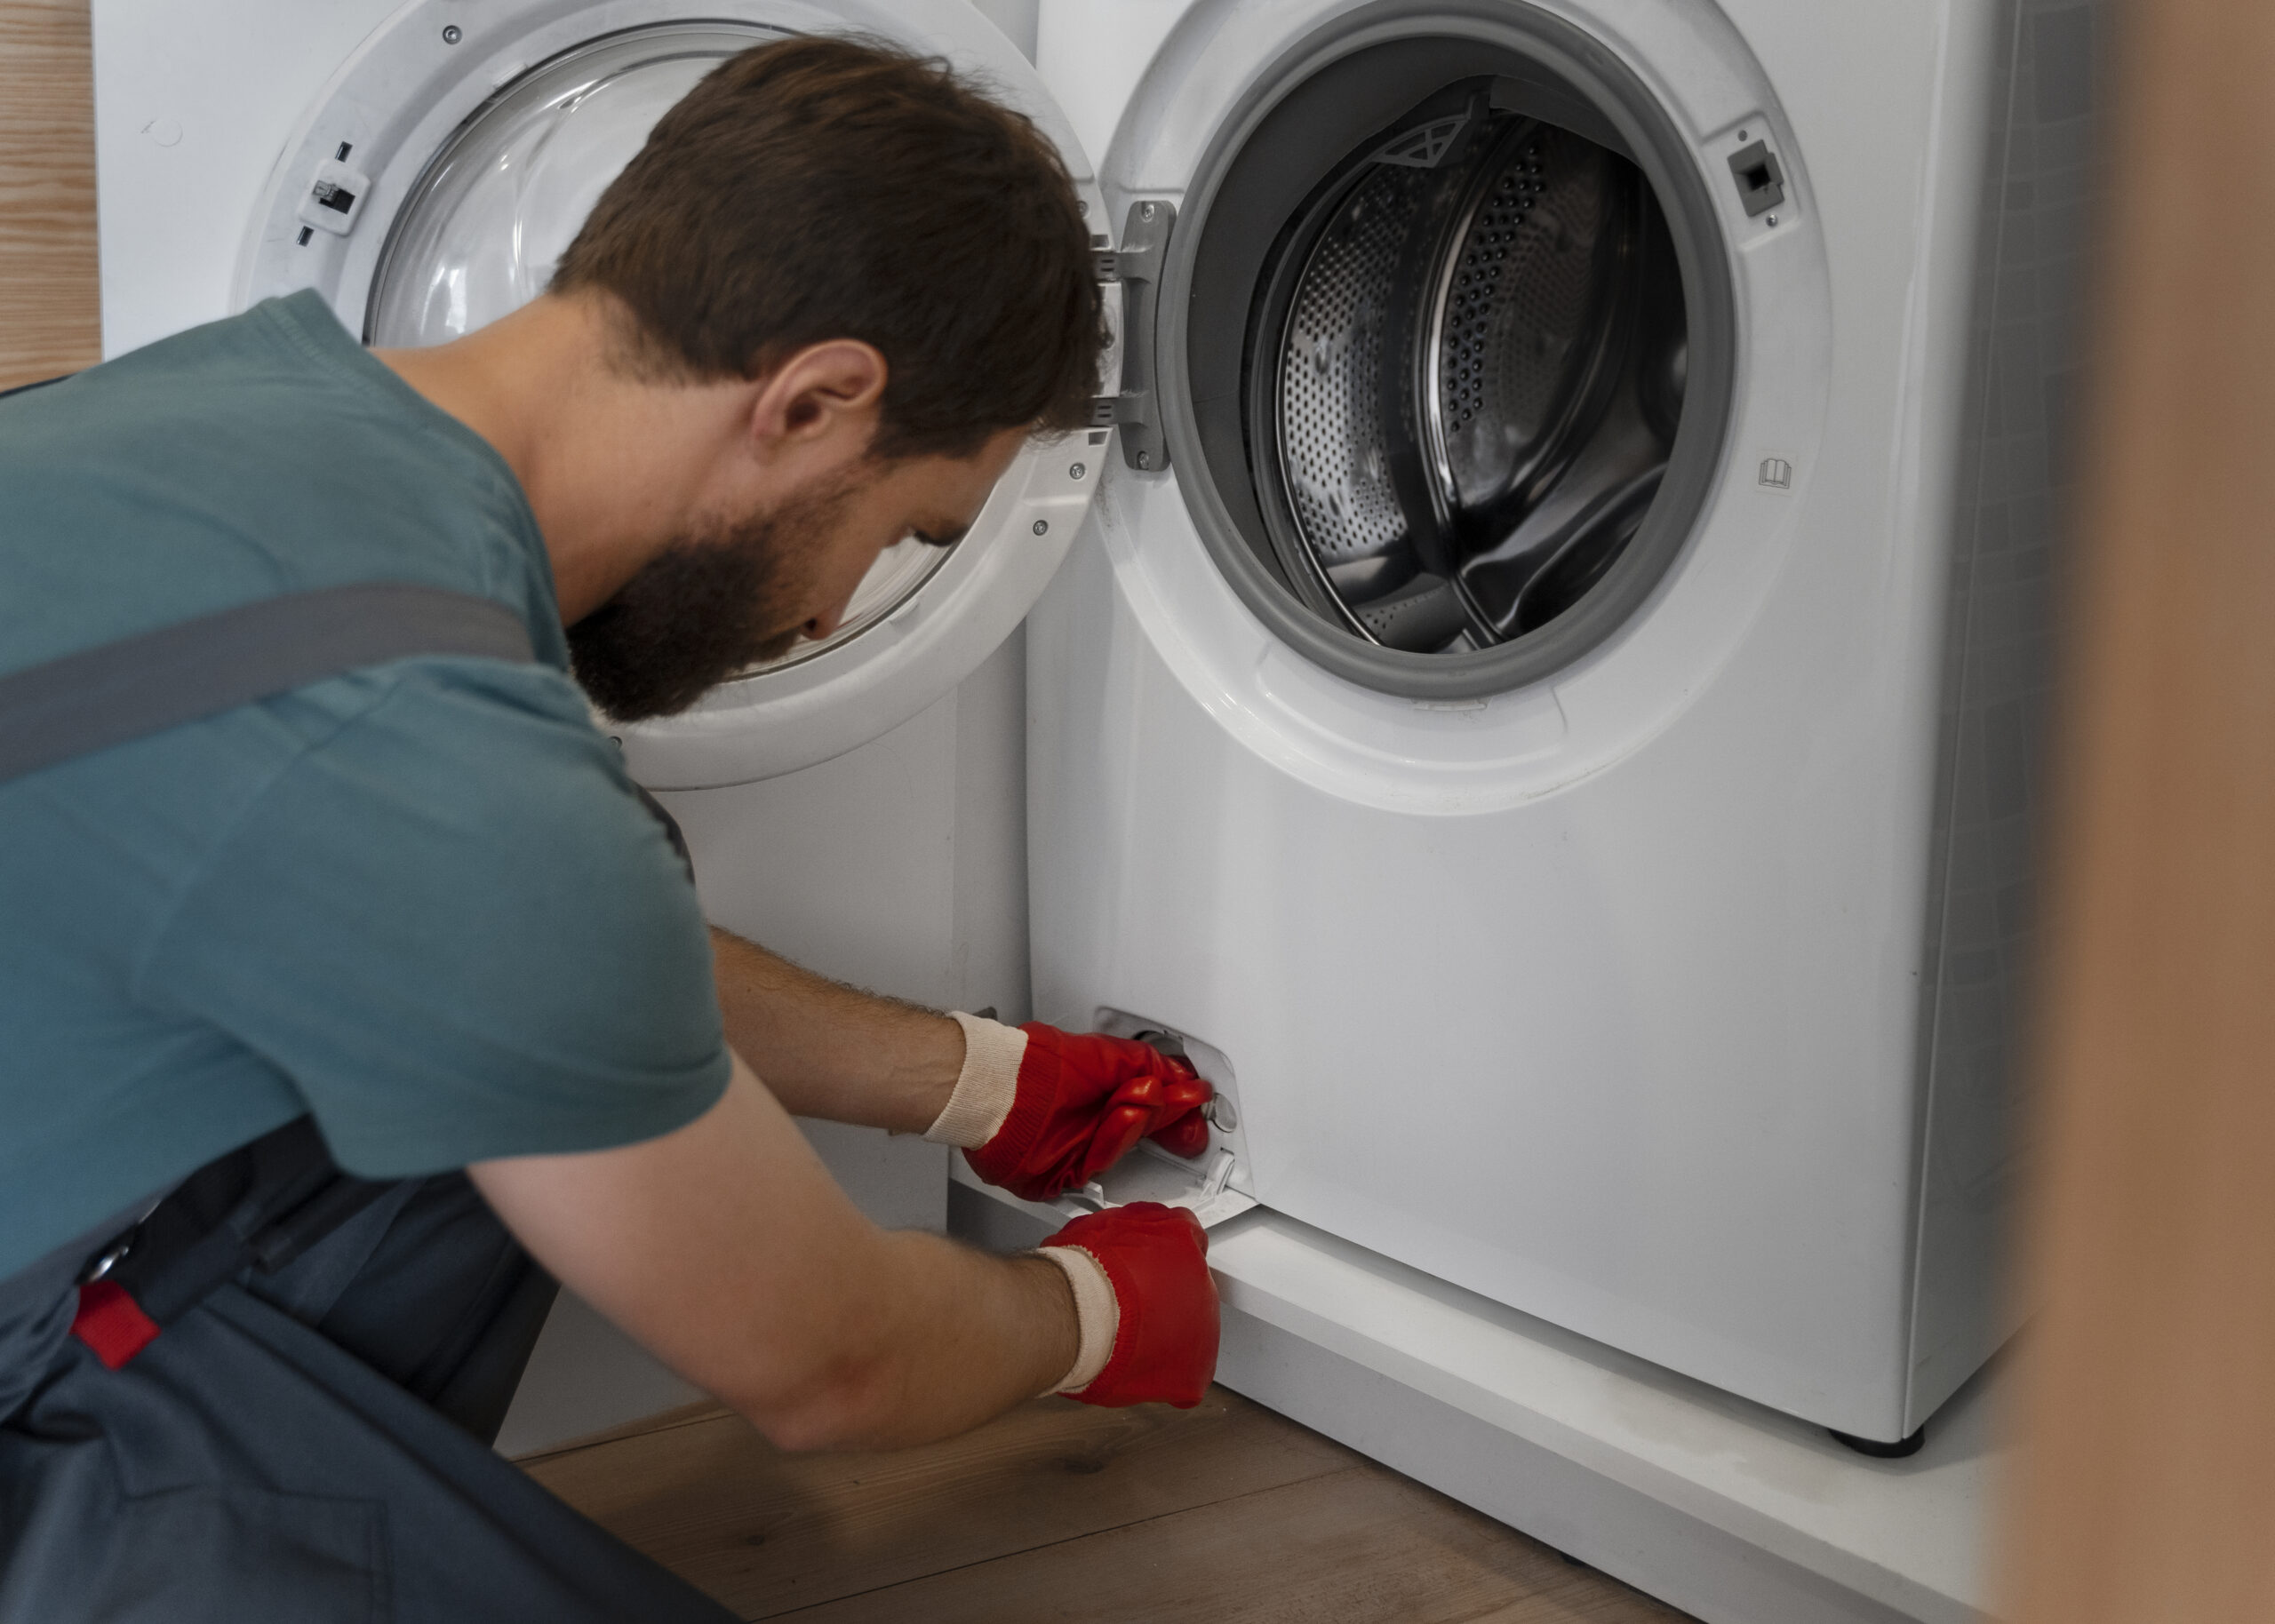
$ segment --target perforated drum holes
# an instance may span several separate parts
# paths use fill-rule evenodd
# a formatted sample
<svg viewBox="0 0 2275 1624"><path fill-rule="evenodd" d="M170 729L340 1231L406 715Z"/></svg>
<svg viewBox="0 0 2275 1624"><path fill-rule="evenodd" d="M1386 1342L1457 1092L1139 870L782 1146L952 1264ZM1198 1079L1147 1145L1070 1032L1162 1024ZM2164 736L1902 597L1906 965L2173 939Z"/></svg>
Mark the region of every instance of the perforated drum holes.
<svg viewBox="0 0 2275 1624"><path fill-rule="evenodd" d="M1306 270L1289 322L1281 368L1280 446L1283 474L1303 536L1328 567L1352 564L1381 556L1406 537L1407 519L1391 482L1383 375L1388 292L1413 216L1431 178L1424 169L1386 163L1373 168L1329 224Z"/></svg>
<svg viewBox="0 0 2275 1624"><path fill-rule="evenodd" d="M1489 357L1489 317L1496 291L1521 225L1543 189L1538 137L1527 142L1517 163L1489 188L1487 200L1474 220L1457 261L1456 289L1446 315L1441 344L1440 405L1449 429L1457 429L1472 421L1484 402L1485 375Z"/></svg>
<svg viewBox="0 0 2275 1624"><path fill-rule="evenodd" d="M1277 467L1294 536L1280 546L1285 568L1313 606L1373 644L1410 654L1459 656L1520 638L1559 617L1609 570L1649 507L1681 408L1683 305L1657 211L1635 166L1591 139L1529 116L1497 114L1433 120L1389 136L1295 228L1273 286L1293 288L1279 330L1277 411L1250 442L1278 445ZM1267 336L1275 324L1269 291L1257 329Z"/></svg>

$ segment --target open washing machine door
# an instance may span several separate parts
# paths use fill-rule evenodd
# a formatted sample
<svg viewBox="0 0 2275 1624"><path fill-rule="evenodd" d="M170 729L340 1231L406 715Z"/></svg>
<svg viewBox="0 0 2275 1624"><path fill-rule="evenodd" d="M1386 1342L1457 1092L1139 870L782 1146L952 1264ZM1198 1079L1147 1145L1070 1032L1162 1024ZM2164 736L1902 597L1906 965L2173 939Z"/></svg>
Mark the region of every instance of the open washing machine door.
<svg viewBox="0 0 2275 1624"><path fill-rule="evenodd" d="M1153 36L1128 49L1119 0L1044 0L1037 37L1047 84L1107 140L1100 182L1117 225L1153 213L1153 275L1126 308L1122 438L1096 523L1114 569L1108 602L1128 609L1184 693L1249 749L1339 801L1393 812L1473 814L1524 805L1588 780L1663 734L1738 649L1781 570L1822 430L1830 318L1810 187L1773 86L1740 32L1680 0L1651 0L1640 11L1501 0L1307 0L1261 10L1233 0L1147 0ZM1122 632L1083 625L1070 649L1122 649Z"/></svg>
<svg viewBox="0 0 2275 1624"><path fill-rule="evenodd" d="M235 276L235 305L314 287L346 325L373 346L411 347L445 342L499 318L537 295L602 191L636 152L659 118L721 61L747 47L791 34L857 32L888 37L974 73L1054 140L1106 248L1104 204L1073 131L1026 60L963 0L722 0L691 16L683 0L511 0L474 12L447 0L412 0L382 23L334 75L285 145L259 204ZM1109 429L1028 444L1004 475L968 536L945 552L909 539L884 553L859 587L841 628L716 689L687 713L622 729L632 772L652 788L703 788L769 778L827 760L895 728L956 685L1017 626L1055 569L1091 499Z"/></svg>
<svg viewBox="0 0 2275 1624"><path fill-rule="evenodd" d="M1734 405L1737 317L1731 290L1732 203L1775 224L1783 171L1765 131L1749 128L1720 197L1659 93L1589 34L1546 11L1449 4L1359 5L1330 18L1264 74L1184 185L1153 340L1166 456L1220 573L1290 651L1343 681L1406 700L1473 702L1556 677L1624 631L1651 600L1698 528L1722 466ZM1763 179L1752 195L1742 170L1758 163Z"/></svg>

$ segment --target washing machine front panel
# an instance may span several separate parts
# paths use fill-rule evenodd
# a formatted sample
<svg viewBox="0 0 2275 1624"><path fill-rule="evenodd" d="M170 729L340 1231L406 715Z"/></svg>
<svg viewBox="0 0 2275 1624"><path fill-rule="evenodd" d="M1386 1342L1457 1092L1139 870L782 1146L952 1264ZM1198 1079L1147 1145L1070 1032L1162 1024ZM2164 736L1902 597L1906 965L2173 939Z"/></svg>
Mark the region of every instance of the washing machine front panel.
<svg viewBox="0 0 2275 1624"><path fill-rule="evenodd" d="M1912 1166L1913 1045L1917 897L1880 772L1830 744L1809 696L1769 665L1744 665L1701 703L1700 727L1667 729L1609 771L1518 807L1462 816L1398 810L1329 794L1248 745L1185 686L1116 577L1174 529L1125 530L1115 521L1076 551L1030 617L1030 851L1036 1015L1083 1025L1117 1013L1198 1038L1225 1053L1238 1080L1255 1194L1264 1205L1516 1307L1776 1407L1868 1435L1901 1418Z"/></svg>
<svg viewBox="0 0 2275 1624"><path fill-rule="evenodd" d="M306 286L323 291L344 322L379 346L438 343L488 322L537 294L599 193L638 149L655 121L709 69L741 48L787 34L861 30L888 36L977 70L1057 142L1094 219L1104 216L1085 159L1024 59L961 0L911 4L752 0L705 7L699 19L666 0L532 0L469 14L441 0L413 0L373 33L333 77L279 159L239 268L239 304ZM1105 435L1028 445L1001 481L968 537L946 552L910 540L887 551L864 581L840 630L715 690L689 712L622 730L632 770L656 787L701 787L772 776L826 760L894 728L954 686L1014 627L1055 567L1095 491Z"/></svg>
<svg viewBox="0 0 2275 1624"><path fill-rule="evenodd" d="M1181 454L1166 471L1116 468L1083 545L1031 620L1031 854L1038 1015L1084 1021L1109 1010L1185 1031L1224 1052L1239 1079L1258 1198L1321 1228L1744 1396L1865 1436L1900 1437L1928 1382L1909 1365L1917 1224L1922 1092L1918 1021L1950 512L1954 499L1969 249L1987 37L1976 8L1894 7L1875 15L1871 66L1833 49L1844 20L1763 0L1741 28L1711 6L1556 2L1543 7L1610 51L1656 100L1716 212L1732 303L1729 410L1717 461L1680 548L1621 624L1573 660L1506 691L1403 695L1336 673L1229 579L1225 493ZM1102 175L1115 215L1147 198L1205 219L1211 157L1261 123L1290 68L1455 22L1486 37L1516 6L1314 4L1263 9L1202 0L1171 31L1122 116ZM1816 70L1800 126L1748 42L1754 30ZM1785 198L1753 213L1741 187L1757 141L1776 155ZM1158 343L1168 413L1177 410L1177 346ZM1870 123L1831 133L1842 103L1870 107ZM1162 304L1183 300L1173 252Z"/></svg>
<svg viewBox="0 0 2275 1624"><path fill-rule="evenodd" d="M91 10L104 354L108 359L230 312L245 232L281 148L292 136L312 96L401 0L341 0L258 14L240 7L181 6L164 0L92 0Z"/></svg>

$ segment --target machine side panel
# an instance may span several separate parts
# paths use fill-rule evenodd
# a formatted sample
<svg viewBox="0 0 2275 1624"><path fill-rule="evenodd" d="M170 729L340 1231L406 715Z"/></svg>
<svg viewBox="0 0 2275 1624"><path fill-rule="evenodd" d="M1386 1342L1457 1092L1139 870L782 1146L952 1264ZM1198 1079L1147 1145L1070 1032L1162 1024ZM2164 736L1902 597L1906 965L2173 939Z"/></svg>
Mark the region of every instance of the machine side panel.
<svg viewBox="0 0 2275 1624"><path fill-rule="evenodd" d="M2022 1145L2016 1121L2027 974L2032 945L2032 873L2053 663L2057 530L2070 491L2063 435L2078 368L2078 329L2091 203L2095 52L2106 0L2017 0L2000 20L2005 50L1987 158L1946 638L1922 1012L1925 1115L1907 1426L1919 1426L2004 1340L2021 1305L2004 1301L2000 1263Z"/></svg>

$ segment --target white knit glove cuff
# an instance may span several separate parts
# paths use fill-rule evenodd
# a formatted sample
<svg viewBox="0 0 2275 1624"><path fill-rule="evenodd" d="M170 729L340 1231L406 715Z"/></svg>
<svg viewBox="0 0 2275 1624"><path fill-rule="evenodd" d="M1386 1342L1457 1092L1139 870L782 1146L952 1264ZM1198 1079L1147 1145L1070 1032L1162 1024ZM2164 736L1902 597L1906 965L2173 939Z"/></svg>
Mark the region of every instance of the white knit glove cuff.
<svg viewBox="0 0 2275 1624"><path fill-rule="evenodd" d="M1076 1305L1080 1338L1076 1359L1064 1379L1049 1391L1055 1393L1077 1393L1095 1380L1110 1359L1118 1329L1119 1308L1114 1288L1101 1264L1087 1249L1067 1245L1045 1246L1037 1254L1059 1266L1066 1276Z"/></svg>
<svg viewBox="0 0 2275 1624"><path fill-rule="evenodd" d="M1018 1077L1029 1037L1023 1030L958 1011L950 1014L962 1028L965 1040L964 1059L956 1085L946 1104L922 1136L928 1141L969 1150L983 1146L1001 1130L1016 1100Z"/></svg>

